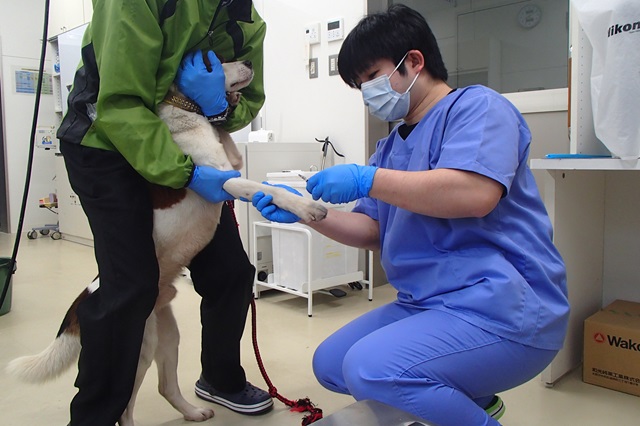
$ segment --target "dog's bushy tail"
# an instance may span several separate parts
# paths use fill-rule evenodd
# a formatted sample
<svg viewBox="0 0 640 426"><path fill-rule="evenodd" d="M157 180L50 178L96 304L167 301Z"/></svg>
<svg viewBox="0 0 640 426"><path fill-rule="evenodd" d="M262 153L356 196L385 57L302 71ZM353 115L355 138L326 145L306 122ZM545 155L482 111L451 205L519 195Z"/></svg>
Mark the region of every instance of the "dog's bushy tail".
<svg viewBox="0 0 640 426"><path fill-rule="evenodd" d="M76 363L81 349L80 334L76 311L78 304L95 290L96 281L84 291L76 299L67 312L54 341L45 349L37 355L25 356L15 359L9 363L6 369L9 374L29 383L42 383L58 377Z"/></svg>
<svg viewBox="0 0 640 426"><path fill-rule="evenodd" d="M7 369L8 373L26 382L35 383L40 383L48 381L57 377L70 368L78 358L81 346L79 336L71 335L63 333L54 340L47 348L37 355L25 356L15 359L8 364Z"/></svg>

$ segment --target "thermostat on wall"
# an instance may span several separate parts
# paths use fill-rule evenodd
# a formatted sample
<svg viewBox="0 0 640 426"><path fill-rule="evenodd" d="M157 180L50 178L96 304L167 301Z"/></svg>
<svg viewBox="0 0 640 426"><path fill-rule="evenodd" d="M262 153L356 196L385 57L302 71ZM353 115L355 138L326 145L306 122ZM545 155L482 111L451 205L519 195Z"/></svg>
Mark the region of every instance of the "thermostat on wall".
<svg viewBox="0 0 640 426"><path fill-rule="evenodd" d="M340 40L344 38L344 22L343 18L338 18L327 21L327 41L331 42L332 41Z"/></svg>

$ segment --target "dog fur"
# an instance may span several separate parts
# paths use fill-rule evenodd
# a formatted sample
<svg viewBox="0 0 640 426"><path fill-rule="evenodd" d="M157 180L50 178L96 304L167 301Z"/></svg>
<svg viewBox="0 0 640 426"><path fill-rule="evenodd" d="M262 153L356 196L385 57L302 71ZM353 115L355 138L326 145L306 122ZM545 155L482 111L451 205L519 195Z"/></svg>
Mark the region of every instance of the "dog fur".
<svg viewBox="0 0 640 426"><path fill-rule="evenodd" d="M120 426L134 426L133 411L138 390L151 363L155 359L158 369L160 394L189 421L204 421L214 416L213 409L194 406L185 400L179 389L177 375L179 332L170 304L177 291L173 283L175 279L196 254L211 241L220 219L222 203L211 204L189 189L174 189L151 185L152 198L154 203L154 228L153 233L160 270L159 293L153 312L147 320L133 392L128 406L118 421ZM176 143L198 165L214 167L221 170L241 169L242 158L229 134L220 128L212 126L203 115L181 109L171 104L164 103L159 106L158 115L168 126ZM8 372L28 382L41 383L56 377L75 364L81 350L79 325L76 315L76 306L99 287L99 276L79 295L67 312L55 340L40 354L22 357L11 361L7 368ZM250 199L258 190L272 195L275 204L294 213L305 222L322 220L327 212L325 207L309 199L292 194L285 189L265 185L239 178L232 178L223 185L224 189L236 198ZM233 105L238 103L241 89L247 86L254 76L250 62L223 63L229 102ZM181 95L173 85L168 95Z"/></svg>

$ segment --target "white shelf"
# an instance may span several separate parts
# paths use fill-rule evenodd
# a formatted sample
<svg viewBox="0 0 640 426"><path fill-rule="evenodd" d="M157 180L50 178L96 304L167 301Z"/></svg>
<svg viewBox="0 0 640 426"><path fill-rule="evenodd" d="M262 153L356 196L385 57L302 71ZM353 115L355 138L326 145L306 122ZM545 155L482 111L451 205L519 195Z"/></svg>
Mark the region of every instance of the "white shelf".
<svg viewBox="0 0 640 426"><path fill-rule="evenodd" d="M257 245L258 227L287 230L299 233L305 236L307 244L307 251L308 255L307 264L307 276L306 282L302 285L300 290L285 287L275 282L271 283L255 279L254 284L254 296L256 299L260 297L260 287L264 287L284 292L308 299L308 316L312 317L313 292L342 284L359 281L364 284L368 284L368 298L371 302L373 297L372 262L372 252L369 252L370 257L369 262L370 267L369 272L369 280L364 280L364 275L362 271L350 272L326 278L318 279L312 279L311 267L312 259L312 242L313 236L308 227L293 227L287 224L282 224L271 222L254 222L253 241L251 245L251 254L253 265L257 264L257 254L256 249Z"/></svg>
<svg viewBox="0 0 640 426"><path fill-rule="evenodd" d="M637 189L640 178L640 160L624 160L609 158L597 158L581 159L570 158L566 159L531 159L531 169L546 170L539 185L544 188L544 200L554 231L554 243L564 259L567 271L567 285L571 311L564 347L541 375L543 382L550 386L565 374L579 366L582 360L584 321L603 306L617 299L640 301L640 289L637 285L640 269L636 255L640 250L640 221L636 212L640 209L640 200Z"/></svg>
<svg viewBox="0 0 640 426"><path fill-rule="evenodd" d="M640 171L640 159L630 160L624 160L617 158L586 158L576 159L570 158L566 159L530 159L530 168L533 170L589 170L618 171L633 170Z"/></svg>

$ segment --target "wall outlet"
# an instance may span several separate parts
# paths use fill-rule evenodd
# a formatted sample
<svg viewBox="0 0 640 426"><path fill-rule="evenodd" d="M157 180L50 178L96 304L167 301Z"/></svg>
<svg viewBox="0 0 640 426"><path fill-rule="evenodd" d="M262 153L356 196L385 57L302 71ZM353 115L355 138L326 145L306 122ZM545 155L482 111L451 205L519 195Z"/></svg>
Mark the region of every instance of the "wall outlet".
<svg viewBox="0 0 640 426"><path fill-rule="evenodd" d="M309 61L309 78L311 79L318 78L318 58L311 58Z"/></svg>
<svg viewBox="0 0 640 426"><path fill-rule="evenodd" d="M338 54L334 54L329 56L329 76L339 75L338 64Z"/></svg>
<svg viewBox="0 0 640 426"><path fill-rule="evenodd" d="M321 24L318 22L310 24L305 27L305 38L307 42L311 45L320 43Z"/></svg>

